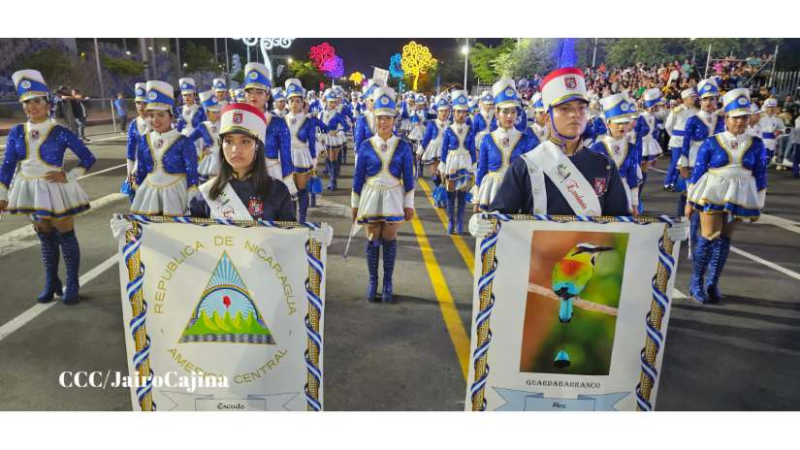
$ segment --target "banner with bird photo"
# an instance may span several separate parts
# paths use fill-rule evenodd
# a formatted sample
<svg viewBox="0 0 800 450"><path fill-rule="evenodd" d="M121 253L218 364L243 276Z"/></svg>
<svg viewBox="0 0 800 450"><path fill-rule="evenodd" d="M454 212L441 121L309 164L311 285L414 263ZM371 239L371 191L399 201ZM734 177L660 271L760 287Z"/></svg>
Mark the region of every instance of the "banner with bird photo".
<svg viewBox="0 0 800 450"><path fill-rule="evenodd" d="M578 220L574 217L493 216L499 231L477 239L470 368L466 410L648 410L654 407L669 315L670 300L679 246L670 240L666 228L672 225L669 219L598 218L594 220Z"/></svg>
<svg viewBox="0 0 800 450"><path fill-rule="evenodd" d="M203 219L118 216L111 222L119 241L121 297L130 381L122 387L130 387L133 411L164 411L321 410L323 406L323 340L326 246L332 233L327 225L255 222L231 222Z"/></svg>

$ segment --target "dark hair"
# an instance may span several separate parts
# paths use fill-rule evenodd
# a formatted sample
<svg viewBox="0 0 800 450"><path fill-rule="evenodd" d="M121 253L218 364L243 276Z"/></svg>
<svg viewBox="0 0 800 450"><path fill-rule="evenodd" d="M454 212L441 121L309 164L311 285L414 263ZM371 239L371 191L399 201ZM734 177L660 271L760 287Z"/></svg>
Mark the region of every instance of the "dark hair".
<svg viewBox="0 0 800 450"><path fill-rule="evenodd" d="M264 144L258 139L254 139L256 143L256 148L253 165L251 169L251 177L249 180L256 194L263 199L267 197L272 187L273 180L267 172L264 150ZM210 190L209 195L212 200L216 200L224 188L234 176L234 170L225 158L223 148L223 136L219 137L219 145L220 170Z"/></svg>

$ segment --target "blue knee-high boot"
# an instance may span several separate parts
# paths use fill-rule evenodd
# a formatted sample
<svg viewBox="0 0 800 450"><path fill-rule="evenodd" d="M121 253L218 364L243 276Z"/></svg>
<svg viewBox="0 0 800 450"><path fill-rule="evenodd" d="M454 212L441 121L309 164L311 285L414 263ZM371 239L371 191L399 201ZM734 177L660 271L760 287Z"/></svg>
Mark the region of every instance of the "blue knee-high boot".
<svg viewBox="0 0 800 450"><path fill-rule="evenodd" d="M333 162L333 170L334 175L332 181L333 186L333 190L337 190L338 186L338 179L340 174L341 166L341 157L340 158ZM341 151L340 154L341 155Z"/></svg>
<svg viewBox="0 0 800 450"><path fill-rule="evenodd" d="M306 222L307 212L309 205L309 194L307 189L299 189L297 195L298 193L298 219L300 223Z"/></svg>
<svg viewBox="0 0 800 450"><path fill-rule="evenodd" d="M339 164L346 164L347 162L347 156L346 158L347 153L347 149L346 144L341 150L339 154L337 159L338 159Z"/></svg>
<svg viewBox="0 0 800 450"><path fill-rule="evenodd" d="M377 302L378 275L379 257L380 256L381 240L371 241L367 241L366 251L366 255L369 277L367 293L367 300L370 302Z"/></svg>
<svg viewBox="0 0 800 450"><path fill-rule="evenodd" d="M37 302L42 303L46 303L52 301L55 295L63 296L62 284L58 276L58 270L60 254L58 237L56 231L50 232L36 232L41 242L41 251L45 272L45 285L43 289L37 297Z"/></svg>
<svg viewBox="0 0 800 450"><path fill-rule="evenodd" d="M382 302L391 302L393 299L393 283L392 278L397 252L397 240L383 240L383 279Z"/></svg>
<svg viewBox="0 0 800 450"><path fill-rule="evenodd" d="M448 191L447 194L447 210L449 222L448 227L448 234L454 234L455 230L455 219L454 215L456 198L456 193Z"/></svg>
<svg viewBox="0 0 800 450"><path fill-rule="evenodd" d="M704 281L704 277L710 261L715 243L714 241L699 236L696 245L693 250L694 254L694 262L693 273L690 282L690 297L694 300L703 304L708 303L708 297L705 290Z"/></svg>
<svg viewBox="0 0 800 450"><path fill-rule="evenodd" d="M698 212L694 211L690 217L689 222L690 220L690 234L689 238L691 242L692 248L693 250L698 244L698 239L700 227L700 217Z"/></svg>
<svg viewBox="0 0 800 450"><path fill-rule="evenodd" d="M638 210L639 208L639 214L642 214L644 209L643 206L642 196L644 187L647 181L648 177L648 172L643 172L642 177L643 175L642 183L640 184L638 193L639 199Z"/></svg>
<svg viewBox="0 0 800 450"><path fill-rule="evenodd" d="M714 245L713 252L710 261L705 289L708 296L708 301L714 303L722 300L722 295L719 289L719 281L730 251L731 239L723 237L713 241Z"/></svg>
<svg viewBox="0 0 800 450"><path fill-rule="evenodd" d="M80 247L74 229L58 236L66 267L66 288L62 298L62 302L69 305L76 304L79 299L79 279L80 257Z"/></svg>
<svg viewBox="0 0 800 450"><path fill-rule="evenodd" d="M464 234L464 230L463 226L464 224L464 219L466 204L466 191L458 191L456 195L457 197L457 233L460 235Z"/></svg>
<svg viewBox="0 0 800 450"><path fill-rule="evenodd" d="M334 162L329 159L326 159L326 172L329 176L329 182L327 188L329 190L333 190L334 181L335 177L335 169L333 169L333 166Z"/></svg>

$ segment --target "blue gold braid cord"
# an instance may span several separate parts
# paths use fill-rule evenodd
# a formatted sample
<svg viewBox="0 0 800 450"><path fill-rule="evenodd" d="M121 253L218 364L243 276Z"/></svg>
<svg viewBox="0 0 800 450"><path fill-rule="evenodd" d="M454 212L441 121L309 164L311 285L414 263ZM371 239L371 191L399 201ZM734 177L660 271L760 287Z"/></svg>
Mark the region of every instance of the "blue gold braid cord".
<svg viewBox="0 0 800 450"><path fill-rule="evenodd" d="M478 314L475 319L477 334L476 348L472 356L472 362L475 373L474 381L470 387L473 411L484 411L488 408L485 396L485 389L490 369L488 363L488 352L492 334L489 321L495 300L492 288L498 265L496 249L502 222L532 220L560 223L575 222L591 222L600 224L615 223L631 223L640 225L663 224L667 226L659 242L659 261L657 271L652 280L652 288L653 300L650 311L646 316L647 339L641 353L641 368L640 381L636 388L637 402L637 411L652 411L650 396L657 379L656 360L663 343L662 322L669 303L667 287L675 269L675 261L672 255L674 243L668 236L667 229L674 225L674 220L667 216L654 217L604 216L510 215L495 213L485 213L482 218L492 221L495 231L482 239L480 248L482 271L478 286L480 302Z"/></svg>
<svg viewBox="0 0 800 450"><path fill-rule="evenodd" d="M147 307L142 291L145 264L140 262L140 252L142 225L154 223L177 223L201 226L218 225L236 226L241 228L260 227L287 229L302 227L312 230L320 230L322 225L315 223L281 222L260 220L254 221L211 219L200 219L188 217L149 216L141 215L115 215L115 219L123 219L132 223L133 228L126 232L126 244L123 249L126 263L129 272L128 295L132 305L134 318L131 322L131 328L136 344L136 352L133 363L141 375L143 370L151 376L137 392L142 410L155 411L155 404L152 400L152 372L149 362L150 339L146 334L145 322ZM308 411L322 411L323 404L320 394L323 378L322 360L323 338L320 329L324 308L321 292L324 265L321 260L322 244L314 239L309 239L306 244L306 258L309 265L309 276L305 283L306 297L309 303L305 323L308 340L307 348L304 354L307 371L307 382L304 388Z"/></svg>
<svg viewBox="0 0 800 450"><path fill-rule="evenodd" d="M152 383L153 373L150 363L150 338L147 334L146 325L147 303L144 298L142 287L144 280L145 266L141 261L140 247L143 230L139 224L133 223L132 229L126 232L126 243L123 247L123 254L128 272L129 281L126 288L132 311L132 319L129 324L131 334L135 343L135 352L133 358L133 364L139 377L139 381L136 393L140 407L142 411L156 411L156 405L152 397Z"/></svg>

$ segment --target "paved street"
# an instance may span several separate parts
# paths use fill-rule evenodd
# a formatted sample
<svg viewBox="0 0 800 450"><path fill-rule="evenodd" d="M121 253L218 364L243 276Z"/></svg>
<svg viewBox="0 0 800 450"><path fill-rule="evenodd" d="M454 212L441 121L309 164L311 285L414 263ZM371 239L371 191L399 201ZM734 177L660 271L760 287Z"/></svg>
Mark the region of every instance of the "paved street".
<svg viewBox="0 0 800 450"><path fill-rule="evenodd" d="M364 299L366 285L363 234L354 242L347 260L342 257L349 228L349 211L352 151L337 193L324 192L316 209L310 209L309 220L330 223L336 234L329 249L325 329L325 404L327 410L463 410L469 345L474 238L446 235L444 211L432 208L432 182L420 181L416 193L417 219L401 228L395 286L396 304L368 304ZM721 284L726 300L715 306L701 306L685 298L691 266L683 254L680 262L657 405L660 410L799 410L800 402L800 294L800 182L787 172L771 172L767 203L768 213L759 224L741 226ZM76 220L82 255L82 303L71 308L56 302L42 307L33 300L43 283L38 241L25 217L3 216L0 229L0 410L130 410L130 393L125 389L89 390L60 388L57 377L64 370L127 371L115 241L108 226L112 214L127 211L128 200L117 193L125 172L124 137L116 134L95 135L89 145L99 162L80 183L93 201L93 209ZM663 173L652 174L644 193L648 214L674 214L676 195L660 189Z"/></svg>

